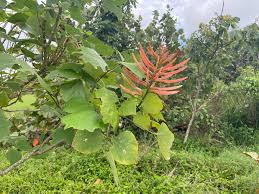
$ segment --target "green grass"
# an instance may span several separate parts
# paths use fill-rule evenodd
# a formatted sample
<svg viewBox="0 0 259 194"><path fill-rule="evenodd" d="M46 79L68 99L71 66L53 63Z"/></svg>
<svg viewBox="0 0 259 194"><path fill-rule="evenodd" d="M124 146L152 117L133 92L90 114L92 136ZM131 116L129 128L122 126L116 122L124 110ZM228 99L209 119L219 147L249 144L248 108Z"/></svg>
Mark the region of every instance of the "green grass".
<svg viewBox="0 0 259 194"><path fill-rule="evenodd" d="M126 166L118 165L119 176L121 182L119 187L115 186L109 165L105 159L97 155L86 156L73 151L60 149L52 153L46 159L33 159L27 162L20 168L12 173L0 178L0 192L5 193L22 193L26 194L31 193L100 193L199 193L236 193L249 194L255 193L256 188L259 188L259 168L257 163L241 153L245 150L235 148L221 149L216 153L207 151L191 149L186 150L178 148L173 153L170 161L163 161L157 151L146 146L140 147L145 152L141 154L139 163L134 166ZM9 164L5 159L2 151L0 155L0 168L3 168ZM94 183L97 179L101 179L102 183L94 186Z"/></svg>

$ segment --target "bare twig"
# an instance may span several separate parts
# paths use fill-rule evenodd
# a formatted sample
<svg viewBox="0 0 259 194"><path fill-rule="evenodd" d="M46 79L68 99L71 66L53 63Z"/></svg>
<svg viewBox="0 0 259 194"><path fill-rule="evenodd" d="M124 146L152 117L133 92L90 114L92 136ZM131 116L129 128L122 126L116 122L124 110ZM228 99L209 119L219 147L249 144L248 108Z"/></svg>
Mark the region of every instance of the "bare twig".
<svg viewBox="0 0 259 194"><path fill-rule="evenodd" d="M199 96L201 88L201 76L198 76L197 84L197 88L195 96L193 100L193 104L191 101L192 107L192 114L189 122L188 125L184 139L183 143L186 143L188 139L190 131L197 113L208 103L213 99L209 99L209 100L204 102L198 109L197 106L197 100ZM214 51L208 59L207 64L206 62L206 67L210 64L213 59L220 48L219 42L220 40L220 35L218 32L216 42L216 47ZM223 1L221 11L220 20L222 16L223 15L224 7L224 0Z"/></svg>

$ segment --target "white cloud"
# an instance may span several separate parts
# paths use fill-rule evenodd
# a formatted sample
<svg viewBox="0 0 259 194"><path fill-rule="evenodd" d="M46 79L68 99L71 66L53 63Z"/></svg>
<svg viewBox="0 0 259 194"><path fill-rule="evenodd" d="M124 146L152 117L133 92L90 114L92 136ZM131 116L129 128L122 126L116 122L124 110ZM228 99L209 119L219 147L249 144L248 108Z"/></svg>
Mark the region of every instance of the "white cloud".
<svg viewBox="0 0 259 194"><path fill-rule="evenodd" d="M152 17L152 11L156 9L162 14L166 9L166 5L169 4L173 9L173 13L178 19L178 26L184 29L186 34L188 35L197 29L201 22L208 22L211 17L215 16L215 13L220 13L222 6L222 0L152 0L154 1L146 0L140 0L137 8L135 11L135 15L141 15L143 18L143 23L142 23L144 27L151 21ZM259 0L225 0L224 14L231 14L229 15L240 17L240 26L242 27L250 23L254 22L256 17L259 17Z"/></svg>

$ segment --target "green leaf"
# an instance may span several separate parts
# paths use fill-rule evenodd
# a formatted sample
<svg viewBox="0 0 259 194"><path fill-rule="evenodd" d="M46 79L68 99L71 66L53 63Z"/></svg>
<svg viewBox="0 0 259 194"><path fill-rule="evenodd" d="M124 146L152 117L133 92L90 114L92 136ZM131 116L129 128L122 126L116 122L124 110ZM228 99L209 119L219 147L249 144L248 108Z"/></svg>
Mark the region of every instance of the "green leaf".
<svg viewBox="0 0 259 194"><path fill-rule="evenodd" d="M157 114L152 114L152 118L157 121L165 121L165 120L161 112Z"/></svg>
<svg viewBox="0 0 259 194"><path fill-rule="evenodd" d="M108 11L113 13L119 18L117 19L122 19L122 7L125 2L126 4L126 0L104 0L103 3L103 7L105 12L109 12Z"/></svg>
<svg viewBox="0 0 259 194"><path fill-rule="evenodd" d="M145 78L145 77L144 73L139 70L135 64L136 63L123 62L121 62L119 63L126 67L139 78L141 79Z"/></svg>
<svg viewBox="0 0 259 194"><path fill-rule="evenodd" d="M92 48L94 49L103 56L111 56L113 53L113 48L106 44L102 41L96 37L95 36L91 36L87 38L87 46Z"/></svg>
<svg viewBox="0 0 259 194"><path fill-rule="evenodd" d="M81 47L81 52L82 56L81 57L84 62L89 63L90 63L96 70L98 66L99 67L104 71L106 71L106 67L108 66L107 64L99 54L93 49L85 47Z"/></svg>
<svg viewBox="0 0 259 194"><path fill-rule="evenodd" d="M78 112L77 112L67 115L62 118L62 122L64 123L66 128L72 128L70 127L80 130L86 130L92 132L96 129L98 128L102 128L100 123L99 120L98 114L95 111L91 110L86 110Z"/></svg>
<svg viewBox="0 0 259 194"><path fill-rule="evenodd" d="M7 151L9 152L6 153L6 157L10 163L11 164L13 164L21 159L22 157L21 153L15 149L11 149Z"/></svg>
<svg viewBox="0 0 259 194"><path fill-rule="evenodd" d="M160 112L163 108L163 104L161 100L156 94L152 93L148 93L144 100L143 101L142 105L141 105L143 109L144 112L146 113L155 114L159 114Z"/></svg>
<svg viewBox="0 0 259 194"><path fill-rule="evenodd" d="M0 107L4 107L8 105L9 99L7 94L5 93L7 92L1 91L0 94Z"/></svg>
<svg viewBox="0 0 259 194"><path fill-rule="evenodd" d="M69 10L70 16L74 19L78 21L78 22L82 24L82 22L83 24L85 20L82 16L81 10L83 10L79 7L75 6L71 6Z"/></svg>
<svg viewBox="0 0 259 194"><path fill-rule="evenodd" d="M53 134L53 138L52 142L55 143L56 143L63 140L67 143L65 144L67 144L71 145L74 137L75 135L75 130L71 128L67 129L58 128L58 130L57 128Z"/></svg>
<svg viewBox="0 0 259 194"><path fill-rule="evenodd" d="M102 148L103 138L104 140L101 130L96 130L93 132L84 131L80 131L78 130L75 135L72 145L74 149L82 153L87 154L93 153L98 151Z"/></svg>
<svg viewBox="0 0 259 194"><path fill-rule="evenodd" d="M166 160L168 160L170 159L171 151L171 147L174 140L174 136L172 132L169 129L165 123L162 123L158 131L157 138L160 151L163 156Z"/></svg>
<svg viewBox="0 0 259 194"><path fill-rule="evenodd" d="M68 113L74 113L86 110L93 110L94 112L94 108L92 104L91 104L83 98L79 97L73 97L75 98L71 98L68 102L66 102L63 110Z"/></svg>
<svg viewBox="0 0 259 194"><path fill-rule="evenodd" d="M137 115L133 116L133 121L136 126L144 130L149 130L151 126L151 122L150 117L148 114L143 114L140 112L138 112Z"/></svg>
<svg viewBox="0 0 259 194"><path fill-rule="evenodd" d="M132 99L128 99L122 103L119 109L119 115L123 116L136 115L137 99L133 98Z"/></svg>
<svg viewBox="0 0 259 194"><path fill-rule="evenodd" d="M35 110L35 108L32 104L36 102L36 98L35 96L31 94L26 94L28 95L24 95L21 97L21 101L19 101L8 107L8 110L14 110L12 111L19 110ZM9 102L11 103L16 99L12 100Z"/></svg>
<svg viewBox="0 0 259 194"><path fill-rule="evenodd" d="M113 141L113 145L110 149L110 153L111 152L114 159L116 161L121 164L128 165L132 164L136 164L138 159L138 143L134 136L132 132L128 131L125 131L121 133L116 137L114 137Z"/></svg>
<svg viewBox="0 0 259 194"><path fill-rule="evenodd" d="M6 137L8 137L10 133L11 132L9 130L11 126L11 122L7 120L5 116L4 115L3 111L0 110L0 141Z"/></svg>
<svg viewBox="0 0 259 194"><path fill-rule="evenodd" d="M95 92L97 98L101 98L102 103L100 107L102 116L103 117L102 119L105 124L110 123L115 130L118 126L119 120L119 113L115 103L118 101L118 97L117 96L114 92L109 90L105 88L102 88L98 90Z"/></svg>
<svg viewBox="0 0 259 194"><path fill-rule="evenodd" d="M60 86L60 92L62 97L64 101L67 101L74 97L76 97L85 98L86 96L85 90L83 84L81 80L75 80L68 82Z"/></svg>
<svg viewBox="0 0 259 194"><path fill-rule="evenodd" d="M27 138L23 136L20 136L16 138L15 141L15 147L20 150L23 151L28 151L32 149L32 147L30 143L28 142Z"/></svg>
<svg viewBox="0 0 259 194"><path fill-rule="evenodd" d="M16 60L17 59L13 56L8 54L2 53L0 53L0 70L2 70L6 68L10 68L15 64Z"/></svg>

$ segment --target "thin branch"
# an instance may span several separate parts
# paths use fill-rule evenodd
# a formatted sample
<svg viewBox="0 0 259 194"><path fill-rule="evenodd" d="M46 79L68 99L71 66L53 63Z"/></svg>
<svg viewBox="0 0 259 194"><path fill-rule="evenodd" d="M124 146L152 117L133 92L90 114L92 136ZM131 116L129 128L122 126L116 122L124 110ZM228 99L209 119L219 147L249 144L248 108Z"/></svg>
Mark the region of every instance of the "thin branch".
<svg viewBox="0 0 259 194"><path fill-rule="evenodd" d="M64 144L64 140L62 140L51 146L45 150L41 151L40 151L44 145L46 145L52 137L51 135L44 140L42 144L41 144L37 147L31 152L7 168L1 171L0 173L0 177L5 175L9 173L17 168L25 162L34 156L40 155L45 153L55 148L56 147L60 146Z"/></svg>

